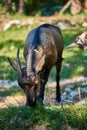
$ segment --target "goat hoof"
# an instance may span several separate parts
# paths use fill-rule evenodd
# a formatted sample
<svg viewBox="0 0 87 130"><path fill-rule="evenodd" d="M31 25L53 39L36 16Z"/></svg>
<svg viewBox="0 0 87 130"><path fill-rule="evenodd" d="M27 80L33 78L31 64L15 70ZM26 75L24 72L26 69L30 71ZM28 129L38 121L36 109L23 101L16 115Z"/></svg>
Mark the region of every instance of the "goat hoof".
<svg viewBox="0 0 87 130"><path fill-rule="evenodd" d="M61 102L61 99L60 98L56 98L56 102Z"/></svg>

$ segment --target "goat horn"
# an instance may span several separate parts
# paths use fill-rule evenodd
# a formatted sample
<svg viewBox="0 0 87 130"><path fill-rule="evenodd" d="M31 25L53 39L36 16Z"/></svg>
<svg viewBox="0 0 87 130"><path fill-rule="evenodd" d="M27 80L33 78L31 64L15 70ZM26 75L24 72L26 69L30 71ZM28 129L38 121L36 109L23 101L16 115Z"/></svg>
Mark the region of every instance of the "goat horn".
<svg viewBox="0 0 87 130"><path fill-rule="evenodd" d="M18 47L17 55L16 56L16 60L18 67L19 72L22 73L21 69L21 65L19 55L19 51L20 51Z"/></svg>
<svg viewBox="0 0 87 130"><path fill-rule="evenodd" d="M28 74L32 72L32 56L33 48L32 48L29 53L27 57L27 76L28 76L30 75Z"/></svg>

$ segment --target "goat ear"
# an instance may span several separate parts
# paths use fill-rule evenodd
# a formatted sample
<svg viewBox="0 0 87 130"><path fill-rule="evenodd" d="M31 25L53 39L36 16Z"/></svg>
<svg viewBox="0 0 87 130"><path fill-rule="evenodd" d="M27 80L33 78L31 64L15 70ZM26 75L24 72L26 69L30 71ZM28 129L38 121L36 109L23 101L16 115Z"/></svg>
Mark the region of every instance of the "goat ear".
<svg viewBox="0 0 87 130"><path fill-rule="evenodd" d="M8 60L10 64L14 69L14 71L15 69L18 73L19 71L17 63L15 63L12 59L8 57Z"/></svg>
<svg viewBox="0 0 87 130"><path fill-rule="evenodd" d="M39 62L36 67L36 71L37 73L41 71L42 67L44 66L46 54L45 56L45 53Z"/></svg>

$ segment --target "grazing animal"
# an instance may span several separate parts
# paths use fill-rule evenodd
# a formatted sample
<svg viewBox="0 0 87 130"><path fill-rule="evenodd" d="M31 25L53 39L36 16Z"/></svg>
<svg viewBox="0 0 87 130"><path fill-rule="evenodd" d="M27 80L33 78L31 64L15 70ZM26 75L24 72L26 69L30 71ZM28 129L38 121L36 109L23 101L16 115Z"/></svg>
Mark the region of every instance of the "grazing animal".
<svg viewBox="0 0 87 130"><path fill-rule="evenodd" d="M47 82L50 71L55 64L57 72L56 77L56 83L57 81L56 90L56 99L59 103L61 101L60 88L59 82L60 78L60 75L59 75L62 63L62 62L63 42L61 32L59 28L55 26L48 24L43 24L38 27L33 29L28 35L26 41L24 49L24 57L26 62L26 66L23 68L21 68L21 66L19 56L19 48L17 54L16 62L15 62L10 58L8 58L9 61L11 65L18 73L18 83L20 86L24 91L26 95L26 99L27 99L26 105L28 105L32 107L36 105L36 99L41 102L43 101L44 97L44 91L46 82Z"/></svg>
<svg viewBox="0 0 87 130"><path fill-rule="evenodd" d="M87 51L87 31L85 32L80 35L75 39L74 43L73 43L66 48L68 49L72 49L70 48L76 47L80 48L85 51Z"/></svg>

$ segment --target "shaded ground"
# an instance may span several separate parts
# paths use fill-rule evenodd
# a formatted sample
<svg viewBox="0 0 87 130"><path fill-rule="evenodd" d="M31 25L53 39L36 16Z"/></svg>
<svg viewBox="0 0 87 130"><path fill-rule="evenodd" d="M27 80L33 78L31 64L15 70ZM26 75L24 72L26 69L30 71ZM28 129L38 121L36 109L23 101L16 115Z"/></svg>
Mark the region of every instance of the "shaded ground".
<svg viewBox="0 0 87 130"><path fill-rule="evenodd" d="M87 84L87 78L85 77L76 77L78 78L69 79L61 80L60 85L61 85L62 99L63 104L71 104L78 103L82 104L86 102L87 92L86 86ZM0 108L5 108L11 106L21 106L25 105L26 101L26 98L24 94L21 89L17 86L13 87L11 86L12 87L5 87L5 83L7 84L5 81L4 83L4 87L0 87ZM46 86L45 93L45 97L43 102L45 106L46 105L48 106L51 105L58 105L58 104L55 100L55 91L56 91L55 89L56 83L52 81L53 82L48 82ZM82 85L85 84L80 90L79 91L79 87L81 87L81 85ZM12 85L10 81L9 84L10 82L9 86ZM15 80L15 85L17 85L16 81Z"/></svg>

